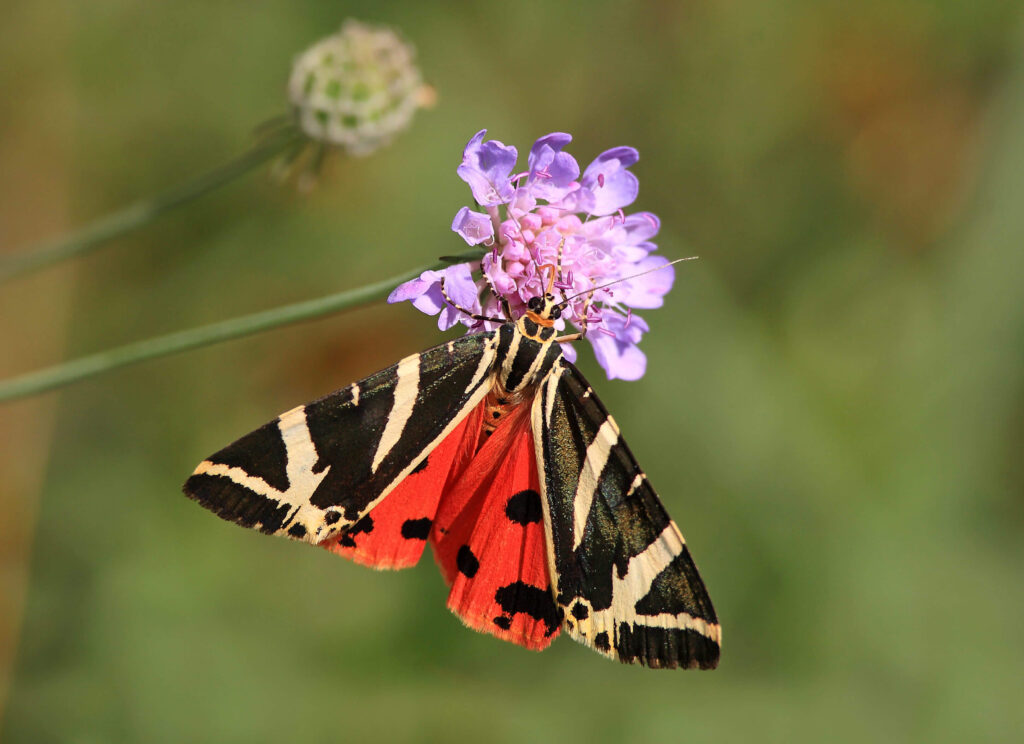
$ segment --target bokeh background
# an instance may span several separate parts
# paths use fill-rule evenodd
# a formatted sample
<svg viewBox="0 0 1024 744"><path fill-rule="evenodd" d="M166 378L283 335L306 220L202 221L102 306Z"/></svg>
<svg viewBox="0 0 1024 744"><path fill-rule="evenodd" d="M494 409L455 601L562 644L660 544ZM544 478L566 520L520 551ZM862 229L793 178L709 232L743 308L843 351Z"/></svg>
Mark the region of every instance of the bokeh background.
<svg viewBox="0 0 1024 744"><path fill-rule="evenodd" d="M581 361L691 544L724 624L724 661L715 673L663 672L615 665L565 639L540 656L468 631L444 608L444 585L429 557L413 570L386 575L221 522L181 496L178 488L200 458L279 413L442 339L433 320L407 307L382 305L140 366L0 409L0 588L0 737L11 742L498 741L1018 741L1024 728L1024 466L1024 302L1024 20L1017 0L732 1L537 3L314 2L4 0L0 13L0 246L10 251L196 174L245 150L255 124L285 110L284 87L293 56L350 17L396 25L413 42L440 101L390 147L362 160L335 160L309 196L256 174L76 263L0 288L0 371L9 375L110 346L368 283L463 248L449 221L470 193L454 173L465 141L479 128L525 152L539 134L568 130L580 163L619 143L639 147L640 207L661 215L663 253L702 258L682 266L664 309L647 312L649 372L641 382L606 382L588 351Z"/></svg>

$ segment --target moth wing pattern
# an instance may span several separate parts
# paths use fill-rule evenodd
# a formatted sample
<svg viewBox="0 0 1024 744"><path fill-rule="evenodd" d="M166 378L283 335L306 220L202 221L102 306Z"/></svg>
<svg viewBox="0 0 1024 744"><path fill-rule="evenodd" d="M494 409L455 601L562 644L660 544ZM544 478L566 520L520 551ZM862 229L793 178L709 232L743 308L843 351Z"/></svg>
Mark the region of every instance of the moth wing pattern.
<svg viewBox="0 0 1024 744"><path fill-rule="evenodd" d="M563 628L574 639L620 661L662 668L715 668L719 659L721 632L713 606L681 534L647 480L621 436L615 422L576 367L563 358L540 385L531 412L542 497L550 574L555 582L555 601L564 615Z"/></svg>
<svg viewBox="0 0 1024 744"><path fill-rule="evenodd" d="M491 332L468 335L411 356L360 381L303 406L292 409L204 460L184 485L184 493L226 520L264 532L317 544L350 530L375 506L405 479L486 395L491 386L496 352L495 335Z"/></svg>
<svg viewBox="0 0 1024 744"><path fill-rule="evenodd" d="M363 565L379 569L401 569L417 564L427 543L440 501L448 488L449 480L464 469L466 463L472 458L481 423L483 403L472 409L411 473L403 478L399 484L347 531L333 535L320 543L321 547Z"/></svg>

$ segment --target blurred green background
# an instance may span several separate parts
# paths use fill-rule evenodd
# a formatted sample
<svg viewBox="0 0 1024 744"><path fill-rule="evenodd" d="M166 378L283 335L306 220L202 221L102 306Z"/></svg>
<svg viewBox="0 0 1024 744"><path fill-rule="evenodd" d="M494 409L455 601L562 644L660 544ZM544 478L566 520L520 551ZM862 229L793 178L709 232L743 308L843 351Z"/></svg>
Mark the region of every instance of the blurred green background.
<svg viewBox="0 0 1024 744"><path fill-rule="evenodd" d="M640 148L638 208L661 215L664 254L702 256L682 266L664 309L647 312L649 373L637 383L606 382L588 350L581 361L691 544L724 625L723 663L715 673L661 672L616 665L564 639L540 656L467 630L444 608L445 586L429 557L411 571L383 574L223 523L181 496L178 487L201 458L277 414L440 340L434 320L407 307L383 305L121 371L37 400L4 406L4 453L13 468L37 461L38 478L3 479L6 650L0 736L10 742L496 741L1019 741L1024 727L1024 466L1024 302L1024 20L1016 0L862 2L722 0L550 3L141 2L5 0L0 15L0 245L11 250L189 177L242 152L256 123L285 110L284 86L293 56L350 17L396 25L413 43L440 101L390 147L362 160L336 160L308 197L259 173L75 263L0 289L1 369L8 374L145 337L368 283L463 248L449 221L471 194L454 173L465 141L479 128L525 152L536 137L557 129L575 134L571 151L583 165L605 148L626 143Z"/></svg>

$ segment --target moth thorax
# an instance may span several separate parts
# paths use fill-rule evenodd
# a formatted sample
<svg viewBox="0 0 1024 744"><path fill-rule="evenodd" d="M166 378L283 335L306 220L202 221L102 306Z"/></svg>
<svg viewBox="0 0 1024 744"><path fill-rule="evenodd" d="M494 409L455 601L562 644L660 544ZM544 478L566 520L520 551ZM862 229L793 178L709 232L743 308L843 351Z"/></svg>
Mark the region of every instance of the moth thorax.
<svg viewBox="0 0 1024 744"><path fill-rule="evenodd" d="M520 320L519 330L523 335L541 342L551 340L557 334L551 323L551 322L532 312L523 316Z"/></svg>
<svg viewBox="0 0 1024 744"><path fill-rule="evenodd" d="M538 384L546 377L561 354L560 346L550 338L541 339L523 333L519 325L515 326L504 326L498 349L498 370L497 381L507 393L519 393L527 390ZM542 328L540 330L554 333L554 329Z"/></svg>

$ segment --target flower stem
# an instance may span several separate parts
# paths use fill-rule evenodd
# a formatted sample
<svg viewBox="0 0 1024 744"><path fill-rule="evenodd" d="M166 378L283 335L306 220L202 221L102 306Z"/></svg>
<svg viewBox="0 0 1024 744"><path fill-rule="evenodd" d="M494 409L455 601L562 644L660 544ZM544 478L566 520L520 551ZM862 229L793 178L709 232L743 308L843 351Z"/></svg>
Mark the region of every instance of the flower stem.
<svg viewBox="0 0 1024 744"><path fill-rule="evenodd" d="M126 234L147 224L163 213L192 201L229 183L271 159L299 141L301 134L289 125L253 147L235 159L190 181L180 184L150 198L139 200L120 210L104 216L73 232L0 258L0 284L15 278L44 268L70 258L84 254L119 236Z"/></svg>
<svg viewBox="0 0 1024 744"><path fill-rule="evenodd" d="M399 284L420 275L423 271L443 269L448 263L441 262L372 284L322 297L137 342L87 356L0 382L0 402L28 396L63 386L125 366L241 337L357 307L385 297ZM464 255L463 260L479 258L479 251Z"/></svg>

